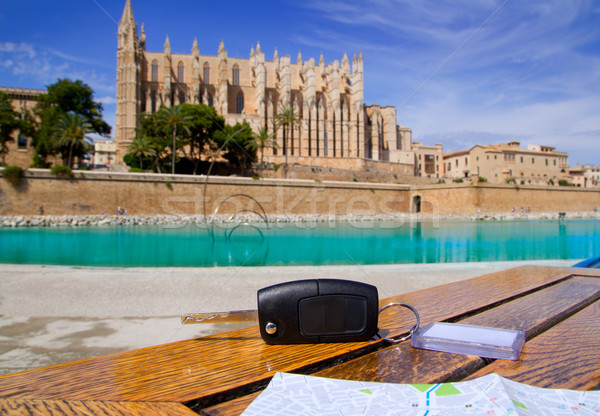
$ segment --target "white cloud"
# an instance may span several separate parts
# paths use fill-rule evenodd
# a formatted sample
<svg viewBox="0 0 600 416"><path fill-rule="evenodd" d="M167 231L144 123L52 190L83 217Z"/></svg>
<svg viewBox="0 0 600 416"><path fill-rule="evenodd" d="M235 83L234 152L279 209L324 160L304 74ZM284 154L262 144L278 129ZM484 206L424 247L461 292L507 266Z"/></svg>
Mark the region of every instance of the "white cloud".
<svg viewBox="0 0 600 416"><path fill-rule="evenodd" d="M33 46L29 44L23 42L19 43L7 42L0 42L0 52L11 53L22 55L24 55L31 59L35 58L37 54Z"/></svg>
<svg viewBox="0 0 600 416"><path fill-rule="evenodd" d="M105 105L116 104L116 98L113 96L104 96L106 97L102 97L96 98L96 101L101 103Z"/></svg>
<svg viewBox="0 0 600 416"><path fill-rule="evenodd" d="M5 42L0 44L0 72L5 72L4 78L12 78L12 82L19 83L13 86L21 86L31 88L42 88L46 85L53 83L60 78L79 79L90 85L95 92L114 93L115 89L114 80L102 72L96 72L96 65L85 59L79 59L64 53L51 49L41 51L34 45L22 42L21 43ZM104 97L107 102L109 102L109 97Z"/></svg>

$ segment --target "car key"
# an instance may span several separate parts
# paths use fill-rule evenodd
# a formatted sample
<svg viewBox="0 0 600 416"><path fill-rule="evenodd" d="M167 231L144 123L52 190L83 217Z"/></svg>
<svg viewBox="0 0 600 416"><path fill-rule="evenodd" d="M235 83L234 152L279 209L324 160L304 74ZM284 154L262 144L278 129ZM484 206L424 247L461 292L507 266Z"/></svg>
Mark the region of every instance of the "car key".
<svg viewBox="0 0 600 416"><path fill-rule="evenodd" d="M365 341L376 335L378 326L378 293L376 287L368 284L352 281L336 279L312 279L287 282L260 289L257 294L258 311L237 311L218 313L187 314L181 317L182 324L228 322L247 322L258 321L262 339L268 344L305 344L309 343Z"/></svg>

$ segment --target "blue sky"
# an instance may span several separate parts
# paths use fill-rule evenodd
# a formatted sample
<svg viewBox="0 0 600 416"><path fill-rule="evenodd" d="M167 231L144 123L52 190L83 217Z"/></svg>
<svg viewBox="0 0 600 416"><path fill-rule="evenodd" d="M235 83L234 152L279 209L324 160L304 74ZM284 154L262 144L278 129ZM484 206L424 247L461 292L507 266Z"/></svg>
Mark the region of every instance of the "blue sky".
<svg viewBox="0 0 600 416"><path fill-rule="evenodd" d="M280 56L290 54L294 63L299 50L305 60L323 53L326 63L362 52L365 60L365 103L397 106L397 123L413 129L413 139L427 144L442 143L445 151L456 151L476 145L520 140L521 144L546 144L568 153L570 164L582 163L600 164L600 2L593 0L388 0L331 1L319 0L289 1L205 0L131 0L137 24L145 23L148 51L162 51L165 36L169 35L173 53L189 53L195 36L202 54L215 55L222 39L231 57L248 57L252 46L259 40L267 59L271 59L276 47ZM61 78L81 79L94 89L96 100L103 102L105 120L114 127L116 78L116 31L126 0L5 0L0 3L0 86L43 88Z"/></svg>

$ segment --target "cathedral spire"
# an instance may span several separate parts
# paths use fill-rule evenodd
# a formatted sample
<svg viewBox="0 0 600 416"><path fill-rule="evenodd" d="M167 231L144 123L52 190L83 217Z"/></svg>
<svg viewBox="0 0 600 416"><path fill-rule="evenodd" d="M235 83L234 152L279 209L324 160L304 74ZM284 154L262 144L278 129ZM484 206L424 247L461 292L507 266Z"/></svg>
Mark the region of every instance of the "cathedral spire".
<svg viewBox="0 0 600 416"><path fill-rule="evenodd" d="M120 23L122 24L130 22L130 23L134 23L133 11L132 9L131 2L130 0L126 0L126 2Z"/></svg>
<svg viewBox="0 0 600 416"><path fill-rule="evenodd" d="M199 49L198 45L197 38L194 38L193 44L191 52L193 56L195 56L199 55Z"/></svg>
<svg viewBox="0 0 600 416"><path fill-rule="evenodd" d="M169 39L169 37L167 34L166 39L164 45L164 53L168 55L172 54L171 53L171 47Z"/></svg>
<svg viewBox="0 0 600 416"><path fill-rule="evenodd" d="M146 38L144 23L142 23L141 26L141 31L140 38L139 42L141 47L145 50Z"/></svg>

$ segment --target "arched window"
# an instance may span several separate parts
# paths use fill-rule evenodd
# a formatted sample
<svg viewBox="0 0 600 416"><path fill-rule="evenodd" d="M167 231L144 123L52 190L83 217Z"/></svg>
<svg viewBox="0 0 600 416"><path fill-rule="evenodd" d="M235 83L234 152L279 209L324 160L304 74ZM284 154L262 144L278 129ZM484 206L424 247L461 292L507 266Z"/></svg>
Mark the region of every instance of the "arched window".
<svg viewBox="0 0 600 416"><path fill-rule="evenodd" d="M210 82L210 66L208 62L205 62L203 66L203 80L204 84L209 84Z"/></svg>
<svg viewBox="0 0 600 416"><path fill-rule="evenodd" d="M155 59L152 63L151 68L151 81L154 82L158 82L158 64L156 60Z"/></svg>
<svg viewBox="0 0 600 416"><path fill-rule="evenodd" d="M183 62L180 61L178 64L177 71L177 82L180 83L184 83L184 66Z"/></svg>
<svg viewBox="0 0 600 416"><path fill-rule="evenodd" d="M157 99L156 94L154 91L151 95L151 109L152 113L156 112L157 106Z"/></svg>
<svg viewBox="0 0 600 416"><path fill-rule="evenodd" d="M233 66L232 73L232 85L235 86L239 86L239 68L238 64L236 64Z"/></svg>
<svg viewBox="0 0 600 416"><path fill-rule="evenodd" d="M210 94L208 94L208 100L207 105L209 106L213 106L213 96Z"/></svg>
<svg viewBox="0 0 600 416"><path fill-rule="evenodd" d="M242 92L241 92L237 95L236 100L236 113L241 115L244 109L244 97Z"/></svg>

